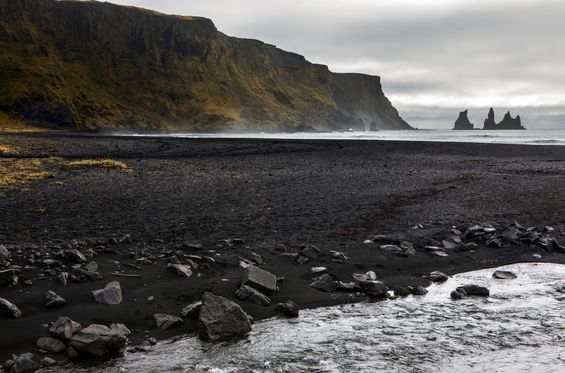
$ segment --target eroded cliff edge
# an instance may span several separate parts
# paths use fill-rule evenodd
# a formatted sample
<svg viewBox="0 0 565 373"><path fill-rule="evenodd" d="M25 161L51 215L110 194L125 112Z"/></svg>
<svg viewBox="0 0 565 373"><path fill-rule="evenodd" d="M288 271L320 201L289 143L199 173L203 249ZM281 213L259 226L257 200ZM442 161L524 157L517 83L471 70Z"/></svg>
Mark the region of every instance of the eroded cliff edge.
<svg viewBox="0 0 565 373"><path fill-rule="evenodd" d="M379 77L360 74L335 74L323 65L312 64L300 55L284 51L261 41L230 37L218 31L210 19L167 15L148 10L114 5L109 3L47 0L0 0L0 122L3 117L28 123L75 129L121 128L171 130L216 131L230 128L272 130L289 130L312 127L319 130L376 129L411 129L383 93Z"/></svg>

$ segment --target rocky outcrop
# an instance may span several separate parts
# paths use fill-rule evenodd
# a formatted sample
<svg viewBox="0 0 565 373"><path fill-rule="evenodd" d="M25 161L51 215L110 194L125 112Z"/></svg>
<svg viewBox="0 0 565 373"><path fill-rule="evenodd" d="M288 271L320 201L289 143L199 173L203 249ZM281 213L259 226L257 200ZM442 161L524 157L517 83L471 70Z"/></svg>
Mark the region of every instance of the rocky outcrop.
<svg viewBox="0 0 565 373"><path fill-rule="evenodd" d="M458 119L456 121L453 129L456 130L472 130L474 129L474 125L472 124L468 118L468 110L467 110L460 112Z"/></svg>
<svg viewBox="0 0 565 373"><path fill-rule="evenodd" d="M525 129L521 123L521 119L519 115L515 118L512 117L509 111L505 114L503 120L499 123L495 123L495 116L493 108L490 108L487 119L485 119L483 130L520 130Z"/></svg>
<svg viewBox="0 0 565 373"><path fill-rule="evenodd" d="M304 57L259 41L230 37L218 31L211 20L195 17L171 16L143 9L93 1L17 0L0 0L0 78L3 83L0 92L0 110L13 119L33 124L75 129L128 128L139 130L169 130L218 131L228 128L272 130L287 130L410 129L383 93L379 77L360 74L338 74L330 72L327 66L309 63Z"/></svg>

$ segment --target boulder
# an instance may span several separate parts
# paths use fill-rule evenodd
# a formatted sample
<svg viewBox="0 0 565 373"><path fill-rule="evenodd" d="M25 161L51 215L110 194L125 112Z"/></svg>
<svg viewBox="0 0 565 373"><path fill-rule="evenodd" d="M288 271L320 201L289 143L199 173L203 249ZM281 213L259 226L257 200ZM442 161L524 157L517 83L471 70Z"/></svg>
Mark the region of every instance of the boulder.
<svg viewBox="0 0 565 373"><path fill-rule="evenodd" d="M5 261L10 259L11 255L10 251L3 245L0 245L0 261Z"/></svg>
<svg viewBox="0 0 565 373"><path fill-rule="evenodd" d="M271 300L266 296L260 292L246 285L242 285L236 292L235 295L238 299L243 300L248 300L264 306L267 306L271 304Z"/></svg>
<svg viewBox="0 0 565 373"><path fill-rule="evenodd" d="M516 279L517 277L517 275L512 272L508 271L504 271L498 270L494 272L492 276L496 279Z"/></svg>
<svg viewBox="0 0 565 373"><path fill-rule="evenodd" d="M352 275L353 279L356 281L373 281L377 280L377 276L375 272L373 271L369 271L364 274L360 274L356 273Z"/></svg>
<svg viewBox="0 0 565 373"><path fill-rule="evenodd" d="M305 245L300 248L299 252L301 255L306 257L310 259L316 259L319 257L320 253L320 249L313 245Z"/></svg>
<svg viewBox="0 0 565 373"><path fill-rule="evenodd" d="M52 291L47 291L44 297L45 297L45 306L49 308L54 307L63 306L66 302L66 300L54 292Z"/></svg>
<svg viewBox="0 0 565 373"><path fill-rule="evenodd" d="M228 299L208 292L204 292L201 309L197 323L199 338L204 340L213 342L241 338L246 336L251 330L251 324L248 315L242 310L240 306Z"/></svg>
<svg viewBox="0 0 565 373"><path fill-rule="evenodd" d="M154 314L154 318L156 326L161 329L166 330L174 329L183 325L184 321L180 318L176 316L165 314L157 313L159 314Z"/></svg>
<svg viewBox="0 0 565 373"><path fill-rule="evenodd" d="M120 283L117 281L112 281L106 285L104 289L94 290L92 293L94 298L96 302L108 305L119 305L122 301L122 293Z"/></svg>
<svg viewBox="0 0 565 373"><path fill-rule="evenodd" d="M85 256L79 251L76 249L67 249L69 250L65 250L61 253L64 258L80 264L85 263L87 260Z"/></svg>
<svg viewBox="0 0 565 373"><path fill-rule="evenodd" d="M15 373L29 373L34 372L41 368L39 364L33 360L33 354L29 353L25 353L18 356L14 359L14 363L12 367L11 371Z"/></svg>
<svg viewBox="0 0 565 373"><path fill-rule="evenodd" d="M17 319L21 317L23 315L22 314L18 307L9 301L3 298L0 298L0 316Z"/></svg>
<svg viewBox="0 0 565 373"><path fill-rule="evenodd" d="M64 341L67 341L81 329L81 324L70 319L69 317L61 316L50 326L49 330L49 334L54 337Z"/></svg>
<svg viewBox="0 0 565 373"><path fill-rule="evenodd" d="M381 282L375 281L360 281L358 284L359 290L372 298L380 298L385 297L389 289Z"/></svg>
<svg viewBox="0 0 565 373"><path fill-rule="evenodd" d="M202 303L201 301L196 301L184 307L181 311L181 317L185 318L196 319L198 318Z"/></svg>
<svg viewBox="0 0 565 373"><path fill-rule="evenodd" d="M77 322L72 320L65 316L60 316L53 324L49 329L49 334L53 337L66 341L70 339L74 335L81 329L81 325Z"/></svg>
<svg viewBox="0 0 565 373"><path fill-rule="evenodd" d="M466 295L465 293L455 290L450 293L450 297L455 300L463 299Z"/></svg>
<svg viewBox="0 0 565 373"><path fill-rule="evenodd" d="M44 356L41 361L41 365L45 367L51 367L55 365L57 365L57 361L47 356Z"/></svg>
<svg viewBox="0 0 565 373"><path fill-rule="evenodd" d="M487 296L491 295L488 288L476 285L466 285L456 288L456 291L460 292L464 291L467 295L472 296Z"/></svg>
<svg viewBox="0 0 565 373"><path fill-rule="evenodd" d="M112 353L120 351L124 349L128 338L123 334L116 330L113 330L103 325L95 324L91 324L74 335L70 340L70 345L80 351L87 353L91 355L100 357Z"/></svg>
<svg viewBox="0 0 565 373"><path fill-rule="evenodd" d="M430 281L438 283L444 282L448 280L450 278L447 275L439 271L433 271L427 276L426 276Z"/></svg>
<svg viewBox="0 0 565 373"><path fill-rule="evenodd" d="M425 287L421 286L415 286L417 287L413 287L411 290L412 295L416 295L418 296L425 295L429 292L428 291Z"/></svg>
<svg viewBox="0 0 565 373"><path fill-rule="evenodd" d="M286 317L293 318L299 317L299 309L298 305L294 302L290 300L285 302L279 303L275 306L275 311L282 315Z"/></svg>
<svg viewBox="0 0 565 373"><path fill-rule="evenodd" d="M333 292L338 289L339 285L329 274L322 274L322 275L314 279L312 283L309 286L313 288L321 291L330 293Z"/></svg>
<svg viewBox="0 0 565 373"><path fill-rule="evenodd" d="M16 283L17 281L17 273L15 270L11 269L8 269L4 270L0 270L0 286L3 285L12 285Z"/></svg>
<svg viewBox="0 0 565 373"><path fill-rule="evenodd" d="M179 277L184 277L189 278L191 277L193 273L191 268L189 265L175 264L170 264L168 268Z"/></svg>
<svg viewBox="0 0 565 373"><path fill-rule="evenodd" d="M49 337L45 337L37 340L36 343L37 348L46 352L49 353L57 354L63 352L66 348L65 344L61 341L57 339Z"/></svg>
<svg viewBox="0 0 565 373"><path fill-rule="evenodd" d="M245 269L243 277L241 282L241 286L247 285L257 290L262 293L269 295L273 293L277 290L277 277L273 274L267 271L253 265L251 265Z"/></svg>

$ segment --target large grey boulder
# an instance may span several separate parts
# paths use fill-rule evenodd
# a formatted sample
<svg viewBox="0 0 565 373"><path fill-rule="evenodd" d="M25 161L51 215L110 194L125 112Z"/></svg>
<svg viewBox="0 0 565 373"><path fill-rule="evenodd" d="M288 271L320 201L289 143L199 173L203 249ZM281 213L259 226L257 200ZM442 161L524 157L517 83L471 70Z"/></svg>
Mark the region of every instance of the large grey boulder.
<svg viewBox="0 0 565 373"><path fill-rule="evenodd" d="M271 304L271 300L266 296L260 292L246 285L239 288L235 293L236 297L241 300L248 300L264 306L267 306Z"/></svg>
<svg viewBox="0 0 565 373"><path fill-rule="evenodd" d="M243 311L239 305L224 297L218 296L207 292L203 294L202 305L197 323L199 337L204 340L213 342L241 338L246 336L251 330L251 324L248 315Z"/></svg>
<svg viewBox="0 0 565 373"><path fill-rule="evenodd" d="M0 298L0 316L2 316L15 319L19 318L23 315L22 314L18 307L9 301L3 298Z"/></svg>
<svg viewBox="0 0 565 373"><path fill-rule="evenodd" d="M322 274L322 275L314 279L312 283L309 286L320 291L331 293L338 289L339 285L339 283L332 278L329 274Z"/></svg>
<svg viewBox="0 0 565 373"><path fill-rule="evenodd" d="M120 283L117 281L112 281L106 285L104 289L94 290L92 293L96 302L109 305L119 305L122 301L122 293Z"/></svg>
<svg viewBox="0 0 565 373"><path fill-rule="evenodd" d="M46 352L55 354L60 353L64 351L66 347L64 343L61 341L57 339L49 337L45 337L38 339L36 342L36 346L41 350L46 351Z"/></svg>
<svg viewBox="0 0 565 373"><path fill-rule="evenodd" d="M269 295L273 293L277 290L277 277L273 274L267 271L253 265L251 265L247 268L246 268L241 282L241 286L247 285L255 289L264 294Z"/></svg>
<svg viewBox="0 0 565 373"><path fill-rule="evenodd" d="M81 330L81 324L72 320L65 316L61 316L49 327L49 334L54 337L64 341L71 339L77 332Z"/></svg>
<svg viewBox="0 0 565 373"><path fill-rule="evenodd" d="M127 337L118 330L109 328L103 325L96 324L92 324L81 330L70 339L70 345L80 351L87 353L91 355L100 357L108 354L117 352L123 349L127 342Z"/></svg>

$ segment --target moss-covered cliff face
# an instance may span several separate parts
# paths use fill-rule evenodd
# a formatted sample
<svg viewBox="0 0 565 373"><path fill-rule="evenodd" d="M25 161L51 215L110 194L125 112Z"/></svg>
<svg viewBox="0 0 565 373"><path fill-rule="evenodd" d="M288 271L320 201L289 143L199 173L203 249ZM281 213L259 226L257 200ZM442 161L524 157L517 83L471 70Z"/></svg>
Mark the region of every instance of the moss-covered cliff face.
<svg viewBox="0 0 565 373"><path fill-rule="evenodd" d="M326 66L311 64L301 56L258 41L229 37L218 31L210 20L196 17L170 16L147 10L104 3L44 0L0 0L0 112L16 121L76 129L118 128L178 130L220 130L230 128L261 129L291 129L306 125L322 130L363 129L367 128L410 129L382 92L379 77L357 74L332 74Z"/></svg>

